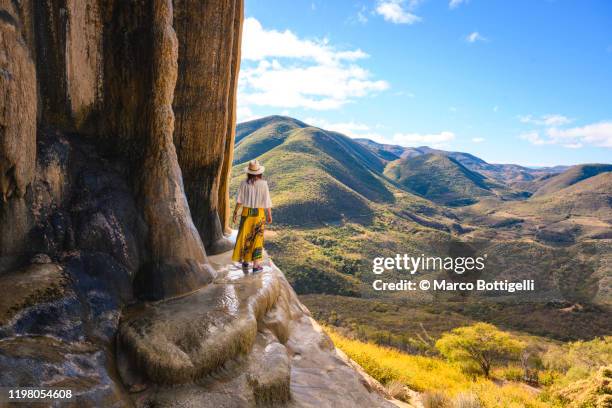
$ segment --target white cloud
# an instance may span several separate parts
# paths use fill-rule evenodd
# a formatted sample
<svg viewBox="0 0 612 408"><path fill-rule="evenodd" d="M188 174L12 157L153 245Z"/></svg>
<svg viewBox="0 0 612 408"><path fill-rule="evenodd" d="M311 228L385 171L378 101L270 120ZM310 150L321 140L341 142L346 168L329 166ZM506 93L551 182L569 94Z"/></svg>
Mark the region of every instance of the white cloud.
<svg viewBox="0 0 612 408"><path fill-rule="evenodd" d="M471 142L477 143L481 143L485 141L487 139L480 137L475 137L471 139L473 141Z"/></svg>
<svg viewBox="0 0 612 408"><path fill-rule="evenodd" d="M258 118L249 107L238 105L236 113L236 117L237 123L244 122L256 119Z"/></svg>
<svg viewBox="0 0 612 408"><path fill-rule="evenodd" d="M556 143L562 143L567 147L571 147L575 148L579 145L591 145L599 147L603 147L612 148L612 121L605 121L580 127L576 127L565 129L552 128L547 131L549 137Z"/></svg>
<svg viewBox="0 0 612 408"><path fill-rule="evenodd" d="M357 15L357 21L362 24L364 24L368 22L368 20L367 16L360 11Z"/></svg>
<svg viewBox="0 0 612 408"><path fill-rule="evenodd" d="M436 148L446 148L455 138L455 133L446 130L436 134L406 133L396 133L390 136L384 135L376 131L386 127L379 123L373 127L367 124L353 121L341 122L330 122L324 119L311 117L304 120L308 124L319 127L325 130L329 130L338 132L353 138L366 138L384 144L392 144L404 146L421 146L425 145Z"/></svg>
<svg viewBox="0 0 612 408"><path fill-rule="evenodd" d="M412 24L422 21L421 17L414 14L410 11L417 7L420 2L419 0L410 0L407 5L405 0L379 0L375 10L377 14L381 15L385 20L397 24Z"/></svg>
<svg viewBox="0 0 612 408"><path fill-rule="evenodd" d="M549 127L546 131L546 137L540 136L540 132L534 131L521 134L519 137L535 145L550 145L557 144L567 148L579 148L588 145L599 147L603 147L612 148L612 121L605 121L578 127L569 128Z"/></svg>
<svg viewBox="0 0 612 408"><path fill-rule="evenodd" d="M499 105L498 107L497 105L493 107L493 111L497 113L499 110Z"/></svg>
<svg viewBox="0 0 612 408"><path fill-rule="evenodd" d="M481 41L487 41L487 38L483 36L478 32L472 32L465 37L465 40L470 43L473 43Z"/></svg>
<svg viewBox="0 0 612 408"><path fill-rule="evenodd" d="M563 146L567 148L576 149L581 148L583 145L580 143L573 143L569 144L564 144Z"/></svg>
<svg viewBox="0 0 612 408"><path fill-rule="evenodd" d="M551 142L543 139L540 136L539 132L535 131L531 131L531 132L524 133L519 136L520 138L529 142L534 145L540 145L551 144Z"/></svg>
<svg viewBox="0 0 612 408"><path fill-rule="evenodd" d="M359 49L349 50L340 50L330 44L327 40L317 41L302 39L290 31L266 30L255 18L246 18L244 25L244 40L242 46L243 66L241 70L239 84L239 102L245 106L266 106L288 108L302 108L319 110L336 109L358 98L364 97L390 88L386 81L372 79L369 71L358 65L356 61L369 57L366 53Z"/></svg>
<svg viewBox="0 0 612 408"><path fill-rule="evenodd" d="M330 122L326 120L318 118L311 117L305 119L304 122L322 129L338 132L353 138L366 138L374 140L382 140L385 138L378 133L373 131L371 127L367 124L353 121L343 122ZM380 127L377 124L376 128Z"/></svg>
<svg viewBox="0 0 612 408"><path fill-rule="evenodd" d="M301 39L289 30L281 31L264 29L257 19L250 17L245 19L243 28L244 32L242 46L242 60L260 61L271 57L276 58L288 58L311 59L321 64L335 64L345 61L353 61L368 57L366 53L359 49L348 51L339 51L330 45L327 39L317 41Z"/></svg>
<svg viewBox="0 0 612 408"><path fill-rule="evenodd" d="M357 13L356 19L359 23L364 24L368 22L367 11L366 7L364 6L363 5Z"/></svg>
<svg viewBox="0 0 612 408"><path fill-rule="evenodd" d="M547 114L539 117L535 117L531 115L527 115L519 116L519 120L523 123L532 124L542 126L561 126L566 125L572 122L573 120L563 115L557 114Z"/></svg>
<svg viewBox="0 0 612 408"><path fill-rule="evenodd" d="M454 9L458 7L462 4L464 4L468 2L470 0L450 0L449 4L449 8L452 9Z"/></svg>
<svg viewBox="0 0 612 408"><path fill-rule="evenodd" d="M393 135L391 143L398 144L404 146L420 146L425 145L436 148L441 148L448 147L450 143L455 139L455 133L448 131L444 131L434 134L408 133L397 133Z"/></svg>

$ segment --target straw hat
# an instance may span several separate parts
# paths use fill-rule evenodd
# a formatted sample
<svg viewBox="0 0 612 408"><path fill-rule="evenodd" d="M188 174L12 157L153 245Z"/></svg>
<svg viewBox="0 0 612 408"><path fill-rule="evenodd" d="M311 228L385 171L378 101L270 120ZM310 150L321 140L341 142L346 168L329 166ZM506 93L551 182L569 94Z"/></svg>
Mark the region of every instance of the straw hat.
<svg viewBox="0 0 612 408"><path fill-rule="evenodd" d="M262 174L265 170L265 167L261 165L260 164L258 160L251 160L249 163L248 167L245 169L247 174L258 175Z"/></svg>

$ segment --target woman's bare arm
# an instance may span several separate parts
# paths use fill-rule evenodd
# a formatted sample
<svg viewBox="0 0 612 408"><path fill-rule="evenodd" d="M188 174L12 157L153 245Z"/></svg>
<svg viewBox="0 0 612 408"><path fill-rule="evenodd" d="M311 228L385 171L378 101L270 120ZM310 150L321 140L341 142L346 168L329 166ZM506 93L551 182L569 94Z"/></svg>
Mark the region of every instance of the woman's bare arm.
<svg viewBox="0 0 612 408"><path fill-rule="evenodd" d="M238 203L236 203L233 214L232 219L232 223L235 224L236 224L237 220L237 216L239 211L242 206L242 204Z"/></svg>
<svg viewBox="0 0 612 408"><path fill-rule="evenodd" d="M272 223L273 219L272 220L272 215L271 208L267 208L266 210L267 216L267 222L268 224Z"/></svg>

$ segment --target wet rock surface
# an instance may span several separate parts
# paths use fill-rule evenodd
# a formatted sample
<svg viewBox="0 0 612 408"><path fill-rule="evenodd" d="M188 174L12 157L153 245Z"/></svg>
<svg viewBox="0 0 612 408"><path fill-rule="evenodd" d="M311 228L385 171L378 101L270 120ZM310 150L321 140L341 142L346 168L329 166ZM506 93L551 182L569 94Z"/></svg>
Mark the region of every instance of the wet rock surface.
<svg viewBox="0 0 612 408"><path fill-rule="evenodd" d="M223 364L227 360L250 351L257 332L257 318L266 312L278 296L279 287L277 279L268 272L225 283L212 283L192 294L179 298L157 303L140 306L126 312L118 336L119 343L134 362L152 381L160 383L182 383L200 378Z"/></svg>
<svg viewBox="0 0 612 408"><path fill-rule="evenodd" d="M136 406L182 407L246 407L269 406L304 407L338 406L343 407L368 406L394 406L367 383L371 380L356 371L346 357L336 349L329 338L310 316L309 312L299 301L281 271L268 260L262 273L246 275L230 262L230 254L226 253L210 258L220 274L214 282L201 290L179 298L134 307L125 314L120 327L118 345L118 365L123 381L131 391L131 396Z"/></svg>

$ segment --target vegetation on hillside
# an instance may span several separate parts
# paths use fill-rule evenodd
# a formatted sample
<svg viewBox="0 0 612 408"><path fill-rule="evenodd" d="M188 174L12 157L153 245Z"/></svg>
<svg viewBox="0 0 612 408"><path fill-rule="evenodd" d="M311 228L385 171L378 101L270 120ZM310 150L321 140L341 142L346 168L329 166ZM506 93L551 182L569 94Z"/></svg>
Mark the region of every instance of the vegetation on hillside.
<svg viewBox="0 0 612 408"><path fill-rule="evenodd" d="M497 168L467 153L449 152L426 148L408 148L414 155L403 159L429 183L454 191L466 188L464 196L480 202L468 207L445 207L415 194L387 175L399 161L389 162L380 156L375 143L361 143L334 132L326 131L287 117L269 117L239 125L232 183L232 194L244 176L245 160L257 157L264 163L275 205L275 222L270 229L267 244L269 251L299 293L323 293L356 296L375 296L369 287L372 280L371 263L374 257L406 253L444 256L458 242L466 242L489 256L484 278L536 279L536 289L532 301L563 299L574 301L592 298L597 300L609 297L607 286L598 285L606 279L605 263L592 263L610 249L610 241L602 240L611 229L608 220L612 215L606 201L612 183L609 172L589 178L562 190L562 194L510 201L496 196L500 188L472 168L491 170ZM428 167L431 160L440 171L440 163L447 163L450 173L440 175ZM485 196L475 196L470 187L487 192ZM579 273L570 274L563 265L573 265ZM387 278L400 279L406 276L390 273ZM397 146L391 146L389 151L400 153ZM524 294L522 299L529 301L529 294ZM572 286L573 281L586 283ZM588 242L583 238L597 238Z"/></svg>
<svg viewBox="0 0 612 408"><path fill-rule="evenodd" d="M534 196L544 196L558 191L573 185L579 182L606 172L612 172L612 165L606 164L585 164L571 167L562 173L553 176L546 179L544 183L535 191Z"/></svg>
<svg viewBox="0 0 612 408"><path fill-rule="evenodd" d="M485 377L489 378L491 370L495 364L514 360L518 360L525 347L524 343L514 338L508 333L498 330L494 325L483 323L478 323L471 326L457 328L443 335L436 343L436 348L448 359L463 365L464 369L471 369L476 366Z"/></svg>
<svg viewBox="0 0 612 408"><path fill-rule="evenodd" d="M423 402L431 406L490 407L526 407L563 406L583 400L577 407L598 407L610 371L578 362L570 347L578 348L578 342L562 346L558 341L588 340L595 353L608 358L605 347L612 324L608 262L612 247L611 172L605 171L584 178L560 173L562 168L530 169L514 165L493 165L467 153L446 152L425 147L407 148L354 140L286 117L269 117L239 125L232 183L232 196L244 175L245 162L256 157L264 164L275 206L275 222L266 230L266 248L317 320L333 326L342 348L390 388L401 394L405 384L423 392ZM374 257L393 257L397 254L442 256L476 254L489 254L483 273L461 277L465 279L535 280L536 291L525 294L452 292L383 293L372 290L372 281L381 277L371 272ZM402 279L458 279L442 271L421 271L414 276L391 270L381 275L387 282ZM528 197L554 178L574 181L550 193ZM547 359L557 351L572 357L566 365L553 364Z"/></svg>
<svg viewBox="0 0 612 408"><path fill-rule="evenodd" d="M397 160L390 163L386 166L384 174L409 190L419 195L427 198L439 204L454 206L473 204L479 197L493 194L484 177L477 173L471 171L454 159L443 155L435 154L426 154L415 157L411 157Z"/></svg>
<svg viewBox="0 0 612 408"><path fill-rule="evenodd" d="M500 360L489 378L476 371L469 369L472 358L466 355L464 361L455 354L450 362L441 356L429 356L413 355L348 337L333 327L327 326L327 331L338 348L363 367L366 372L391 389L398 389L397 382L421 393L418 397L424 405L435 408L454 407L470 402L469 407L495 408L522 407L582 407L607 408L612 401L611 377L612 367L606 366L612 360L612 338L608 337L586 342L571 343L567 345L548 343L534 337L518 337L510 333L501 331L492 326L487 327L477 324L443 334L440 341L451 336L459 342L468 344L473 341L474 332L483 331L493 333L493 337L503 338L502 344L514 343L513 348L520 345L522 353L518 364L511 359ZM591 364L584 364L592 356L596 356ZM554 357L560 354L565 355L561 360ZM394 396L405 397L406 392Z"/></svg>
<svg viewBox="0 0 612 408"><path fill-rule="evenodd" d="M402 351L431 355L437 353L435 342L442 334L458 327L466 326L478 322L487 322L506 329L560 341L572 341L597 338L609 334L612 321L612 314L609 309L592 306L569 310L563 307L572 303L558 304L554 302L547 303L535 302L492 302L482 299L468 302L460 299L446 301L442 300L408 299L404 297L355 298L344 296L313 294L301 296L302 302L310 309L317 320L329 325L341 327L354 337L361 340L387 346L392 346Z"/></svg>

